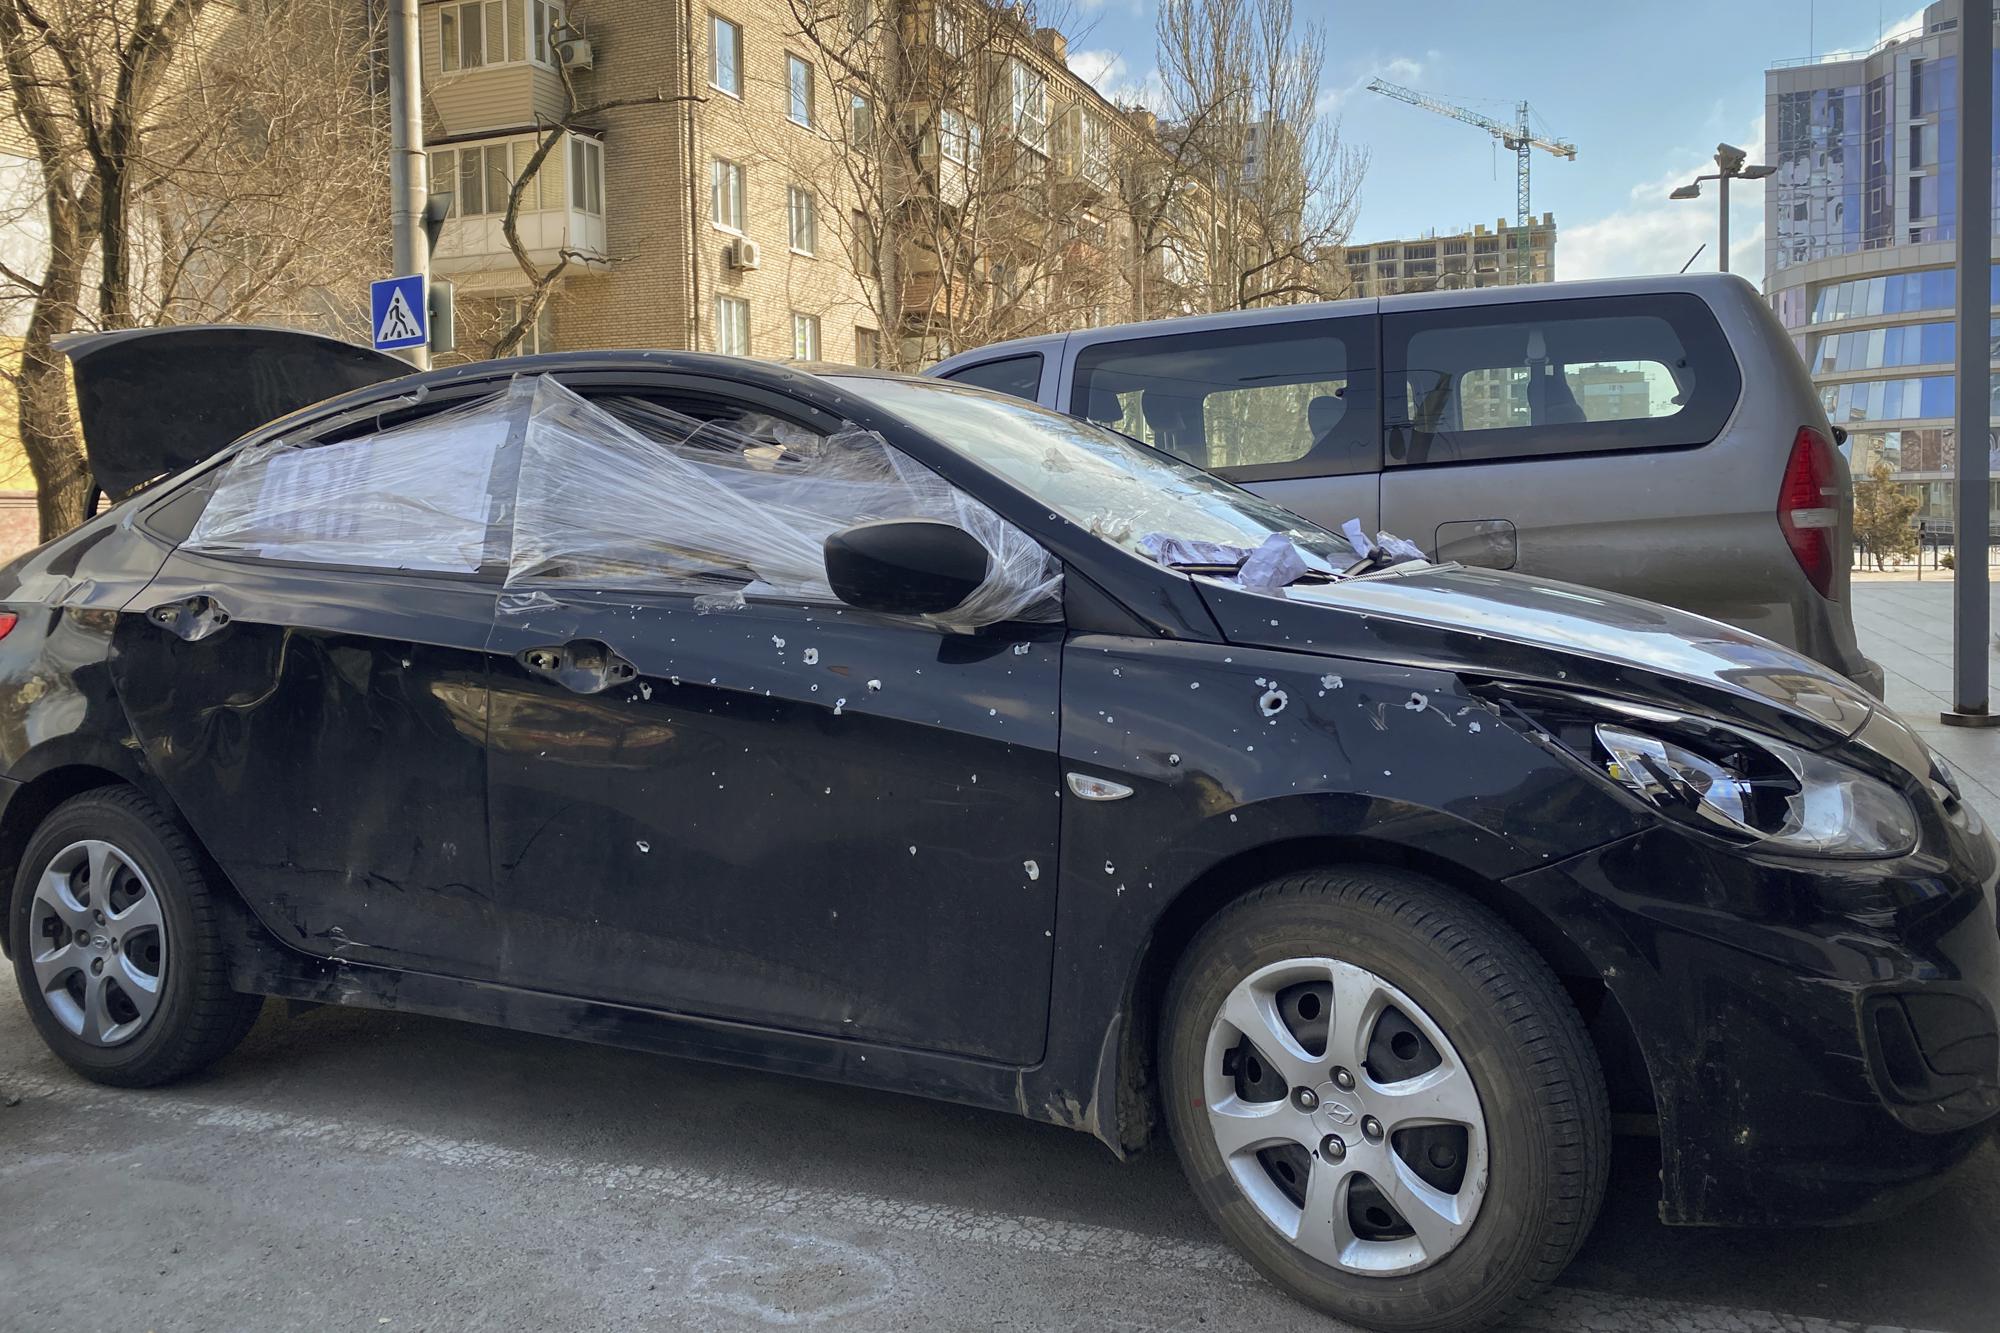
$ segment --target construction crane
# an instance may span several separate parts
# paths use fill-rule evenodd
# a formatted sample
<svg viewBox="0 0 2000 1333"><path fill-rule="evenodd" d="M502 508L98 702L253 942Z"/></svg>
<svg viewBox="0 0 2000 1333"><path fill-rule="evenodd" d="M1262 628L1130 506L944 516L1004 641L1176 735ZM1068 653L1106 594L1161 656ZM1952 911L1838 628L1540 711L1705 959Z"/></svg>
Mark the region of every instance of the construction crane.
<svg viewBox="0 0 2000 1333"><path fill-rule="evenodd" d="M1530 107L1527 101L1518 102L1516 123L1510 125L1463 107L1456 106L1418 91L1377 78L1367 84L1369 90L1483 129L1517 155L1517 236L1514 242L1516 281L1525 284L1530 280L1532 269L1529 241L1530 209L1530 151L1537 148L1562 158L1575 161L1578 151L1574 143L1535 136L1530 123Z"/></svg>

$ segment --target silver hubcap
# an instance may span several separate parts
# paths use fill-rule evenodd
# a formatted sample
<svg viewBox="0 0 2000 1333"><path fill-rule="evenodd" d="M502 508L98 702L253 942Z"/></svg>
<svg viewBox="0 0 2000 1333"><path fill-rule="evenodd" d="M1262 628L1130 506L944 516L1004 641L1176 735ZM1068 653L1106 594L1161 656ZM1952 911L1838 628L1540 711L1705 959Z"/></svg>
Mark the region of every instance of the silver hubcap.
<svg viewBox="0 0 2000 1333"><path fill-rule="evenodd" d="M149 881L125 853L103 840L85 840L66 847L51 859L37 883L31 906L30 932L31 966L50 1014L73 1035L92 1045L112 1047L140 1033L158 1005L167 962L167 934L161 904Z"/></svg>
<svg viewBox="0 0 2000 1333"><path fill-rule="evenodd" d="M1313 1259L1346 1271L1378 1277L1413 1272L1435 1264L1459 1244L1472 1227L1487 1184L1487 1139L1481 1104L1470 1075L1443 1031L1408 996L1370 971L1331 958L1293 959L1261 968L1233 988L1213 1023L1205 1051L1204 1082L1208 1122L1222 1160L1245 1197L1269 1225Z"/></svg>

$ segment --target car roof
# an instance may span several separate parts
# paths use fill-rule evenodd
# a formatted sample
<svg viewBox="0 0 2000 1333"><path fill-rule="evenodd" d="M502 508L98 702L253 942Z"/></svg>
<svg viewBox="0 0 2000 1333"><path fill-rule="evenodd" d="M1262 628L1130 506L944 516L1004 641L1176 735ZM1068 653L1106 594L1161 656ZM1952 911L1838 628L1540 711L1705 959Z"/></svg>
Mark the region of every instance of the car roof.
<svg viewBox="0 0 2000 1333"><path fill-rule="evenodd" d="M1051 355L1069 341L1087 342L1101 338L1166 335L1323 318L1409 311L1503 305L1552 300L1690 292L1716 306L1732 288L1756 290L1739 276L1721 272L1568 281L1357 298L1179 316L1027 337L982 346L944 358L925 373L932 374L974 363L1035 352Z"/></svg>

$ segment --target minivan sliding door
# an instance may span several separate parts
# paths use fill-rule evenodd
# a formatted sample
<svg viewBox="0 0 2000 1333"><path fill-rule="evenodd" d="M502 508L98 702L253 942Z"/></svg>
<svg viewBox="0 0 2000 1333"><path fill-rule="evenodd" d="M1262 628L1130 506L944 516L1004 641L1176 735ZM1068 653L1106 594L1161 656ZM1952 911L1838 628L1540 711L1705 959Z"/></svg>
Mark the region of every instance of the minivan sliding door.
<svg viewBox="0 0 2000 1333"><path fill-rule="evenodd" d="M1069 412L1109 426L1228 478L1332 529L1357 517L1371 534L1377 529L1381 453L1375 319L1365 315L1330 319L1287 319L1255 324L1236 323L1197 332L1088 342L1076 356L1070 389Z"/></svg>

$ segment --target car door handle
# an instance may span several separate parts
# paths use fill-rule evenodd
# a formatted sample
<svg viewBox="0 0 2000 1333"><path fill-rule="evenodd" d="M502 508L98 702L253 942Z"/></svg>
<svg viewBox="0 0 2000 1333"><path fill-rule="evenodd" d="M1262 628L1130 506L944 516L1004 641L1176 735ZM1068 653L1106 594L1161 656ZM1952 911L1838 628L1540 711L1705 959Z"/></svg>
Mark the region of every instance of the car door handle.
<svg viewBox="0 0 2000 1333"><path fill-rule="evenodd" d="M555 683L576 693L591 694L634 680L638 676L637 668L602 641L583 639L555 645L532 647L518 653L515 658L529 674Z"/></svg>
<svg viewBox="0 0 2000 1333"><path fill-rule="evenodd" d="M152 608L147 614L149 620L189 642L203 640L230 624L231 616L215 599L205 594L197 594L189 597Z"/></svg>

